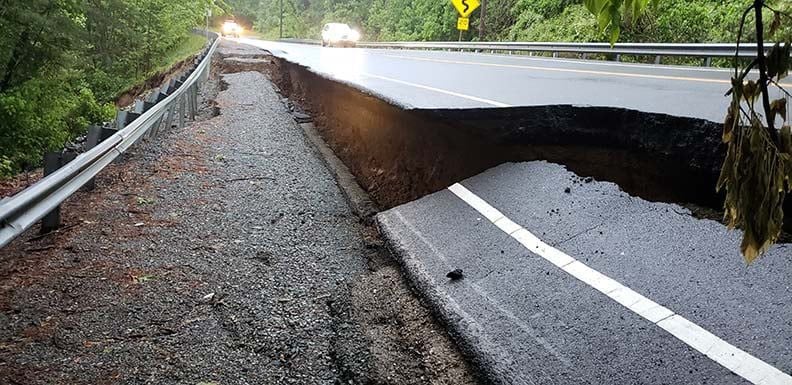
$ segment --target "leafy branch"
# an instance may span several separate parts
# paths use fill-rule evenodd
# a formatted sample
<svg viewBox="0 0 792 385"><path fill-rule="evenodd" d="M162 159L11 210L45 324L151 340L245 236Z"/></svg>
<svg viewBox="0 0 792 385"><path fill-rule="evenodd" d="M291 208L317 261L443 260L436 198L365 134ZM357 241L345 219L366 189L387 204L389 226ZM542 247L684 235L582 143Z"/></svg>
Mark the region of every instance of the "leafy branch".
<svg viewBox="0 0 792 385"><path fill-rule="evenodd" d="M792 129L790 129L788 112L790 93L783 88L780 81L789 75L791 43L776 43L767 51L765 47L765 34L764 9L774 13L767 35L772 35L781 28L784 23L792 21L792 15L783 10L776 9L762 0L752 0L751 4L742 12L734 58L734 74L731 81L732 87L726 95L732 98L724 123L722 140L726 147L726 154L716 189L726 191L724 206L724 219L729 227L741 229L744 233L740 249L747 262L752 262L767 250L780 236L784 220L783 203L787 193L792 192ZM659 0L583 0L587 9L597 17L599 29L609 37L611 44L615 43L619 36L623 15L634 18L639 16L649 5L656 7ZM753 14L756 33L756 53L751 62L741 69L740 50L746 24ZM771 100L771 89L783 95L780 99ZM780 129L776 125L778 118L782 119Z"/></svg>
<svg viewBox="0 0 792 385"><path fill-rule="evenodd" d="M597 17L598 25L600 31L605 32L609 38L611 45L615 44L619 37L621 29L622 19L625 16L632 20L638 19L644 12L649 5L656 7L660 0L584 0L584 4L589 11Z"/></svg>
<svg viewBox="0 0 792 385"><path fill-rule="evenodd" d="M792 140L787 111L787 100L789 93L781 87L780 80L788 76L791 43L776 43L767 53L764 46L764 32L763 9L770 8L761 0L756 0L746 10L741 21L735 56L735 72L730 93L732 100L725 120L722 138L728 149L717 185L718 190L726 189L726 197L724 203L725 219L729 228L738 228L744 231L741 250L747 262L752 262L769 248L780 236L784 219L783 204L786 194L792 190ZM757 50L755 59L741 71L739 64L739 46L747 17L752 11L755 17ZM785 93L785 97L771 101L771 86ZM775 15L770 33L781 26L779 13L775 11ZM754 67L758 70L758 80L746 80ZM782 119L781 130L775 129L778 116ZM761 97L761 110L757 109L756 102Z"/></svg>

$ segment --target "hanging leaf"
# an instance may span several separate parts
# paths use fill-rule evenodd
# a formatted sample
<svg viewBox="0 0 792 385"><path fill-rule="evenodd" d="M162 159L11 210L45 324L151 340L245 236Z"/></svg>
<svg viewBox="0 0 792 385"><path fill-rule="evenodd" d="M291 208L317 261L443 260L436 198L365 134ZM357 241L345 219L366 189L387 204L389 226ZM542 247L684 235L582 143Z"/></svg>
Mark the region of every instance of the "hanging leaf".
<svg viewBox="0 0 792 385"><path fill-rule="evenodd" d="M621 15L617 7L613 6L611 10L610 35L609 36L610 44L613 45L617 42L620 34L621 19Z"/></svg>
<svg viewBox="0 0 792 385"><path fill-rule="evenodd" d="M767 55L766 61L767 67L767 74L769 78L773 78L779 73L780 69L779 67L780 63L779 58L782 50L779 42L776 42L770 50Z"/></svg>
<svg viewBox="0 0 792 385"><path fill-rule="evenodd" d="M736 110L734 105L731 105L728 109L727 115L724 122L724 127L723 131L722 138L723 143L729 143L732 139L732 133L735 127L739 121L739 117L738 115L739 111L738 107Z"/></svg>
<svg viewBox="0 0 792 385"><path fill-rule="evenodd" d="M778 62L779 71L777 75L777 82L784 78L788 76L790 65L790 53L792 53L792 42L786 42L783 47L782 51L779 55L779 64Z"/></svg>
<svg viewBox="0 0 792 385"><path fill-rule="evenodd" d="M738 79L739 78L732 78L731 80L733 97L734 96L736 99L736 101L739 105L739 100L741 99L743 92L744 83L742 78Z"/></svg>
<svg viewBox="0 0 792 385"><path fill-rule="evenodd" d="M777 11L774 11L774 14L768 34L771 37L778 31L781 26L781 13Z"/></svg>
<svg viewBox="0 0 792 385"><path fill-rule="evenodd" d="M759 86L758 86L757 82L753 81L754 80L750 80L744 84L742 88L742 94L747 102L752 106L755 100L759 96L760 92Z"/></svg>
<svg viewBox="0 0 792 385"><path fill-rule="evenodd" d="M596 16L599 16L605 6L610 4L610 0L584 0L584 4L589 12L590 12Z"/></svg>
<svg viewBox="0 0 792 385"><path fill-rule="evenodd" d="M792 155L792 131L789 125L783 125L780 131L781 147L781 152L788 155ZM792 171L791 167L788 171Z"/></svg>
<svg viewBox="0 0 792 385"><path fill-rule="evenodd" d="M787 118L787 102L785 98L780 98L782 99L773 100L770 105L770 109L769 114L772 121L775 121L776 115L780 115L785 122Z"/></svg>

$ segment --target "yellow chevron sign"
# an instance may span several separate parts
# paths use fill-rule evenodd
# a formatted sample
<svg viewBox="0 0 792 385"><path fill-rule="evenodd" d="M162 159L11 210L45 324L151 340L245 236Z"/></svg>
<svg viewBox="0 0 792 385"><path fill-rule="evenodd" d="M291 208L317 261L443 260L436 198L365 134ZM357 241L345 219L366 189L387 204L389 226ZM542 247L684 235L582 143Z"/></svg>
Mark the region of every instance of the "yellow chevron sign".
<svg viewBox="0 0 792 385"><path fill-rule="evenodd" d="M462 18L468 18L471 13L480 6L480 0L450 0Z"/></svg>

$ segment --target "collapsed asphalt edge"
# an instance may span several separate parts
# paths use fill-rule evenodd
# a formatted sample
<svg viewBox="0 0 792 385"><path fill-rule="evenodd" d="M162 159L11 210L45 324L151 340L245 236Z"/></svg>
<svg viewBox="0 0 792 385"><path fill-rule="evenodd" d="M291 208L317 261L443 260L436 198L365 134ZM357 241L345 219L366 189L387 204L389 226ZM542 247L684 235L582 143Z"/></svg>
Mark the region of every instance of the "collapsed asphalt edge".
<svg viewBox="0 0 792 385"><path fill-rule="evenodd" d="M354 214L359 217L362 222L369 224L373 221L372 219L379 211L375 203L370 199L368 195L358 183L348 168L335 154L317 132L313 123L298 123L306 137L335 178L335 179Z"/></svg>
<svg viewBox="0 0 792 385"><path fill-rule="evenodd" d="M513 369L516 365L510 356L487 338L480 325L464 312L459 305L442 291L434 280L427 272L419 257L410 252L396 233L395 229L399 222L405 223L404 219L398 218L390 212L380 213L375 217L379 232L385 241L390 252L395 258L419 297L445 327L462 352L480 372L478 376L483 383L499 385L528 384L534 384L529 379L521 378Z"/></svg>

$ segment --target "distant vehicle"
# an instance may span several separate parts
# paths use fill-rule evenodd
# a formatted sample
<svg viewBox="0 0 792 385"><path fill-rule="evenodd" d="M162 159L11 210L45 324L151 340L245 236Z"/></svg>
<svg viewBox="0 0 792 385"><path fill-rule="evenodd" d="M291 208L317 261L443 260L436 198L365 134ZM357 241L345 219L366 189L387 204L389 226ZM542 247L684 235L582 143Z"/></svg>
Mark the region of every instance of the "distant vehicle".
<svg viewBox="0 0 792 385"><path fill-rule="evenodd" d="M360 33L344 23L326 23L322 29L321 35L322 39L322 46L344 46L355 47L360 38Z"/></svg>
<svg viewBox="0 0 792 385"><path fill-rule="evenodd" d="M241 37L240 36L242 31L242 27L233 20L226 20L222 26L221 31L222 36L229 36L237 38Z"/></svg>

